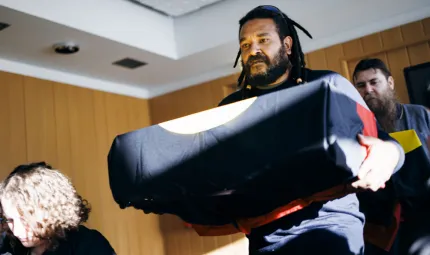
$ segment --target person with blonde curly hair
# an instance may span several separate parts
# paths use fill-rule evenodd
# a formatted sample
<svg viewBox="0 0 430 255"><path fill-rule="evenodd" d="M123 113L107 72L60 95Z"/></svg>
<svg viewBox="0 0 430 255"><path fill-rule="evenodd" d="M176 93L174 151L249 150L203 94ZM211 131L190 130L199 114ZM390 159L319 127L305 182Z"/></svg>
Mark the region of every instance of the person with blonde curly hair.
<svg viewBox="0 0 430 255"><path fill-rule="evenodd" d="M10 233L8 249L11 254L30 254L34 255L61 254L72 254L111 255L115 253L108 241L99 231L89 229L82 225L88 220L91 209L87 201L78 194L70 179L44 162L17 166L12 173L0 184L0 201L2 212L3 226Z"/></svg>

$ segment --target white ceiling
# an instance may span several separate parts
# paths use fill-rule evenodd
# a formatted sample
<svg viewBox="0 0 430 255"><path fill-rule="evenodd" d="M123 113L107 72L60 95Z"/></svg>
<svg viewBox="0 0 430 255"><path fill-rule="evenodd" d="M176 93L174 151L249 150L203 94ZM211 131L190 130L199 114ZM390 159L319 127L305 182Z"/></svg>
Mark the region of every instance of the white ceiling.
<svg viewBox="0 0 430 255"><path fill-rule="evenodd" d="M152 8L165 14L174 17L178 17L196 11L200 9L211 5L212 4L222 1L223 0L129 0L141 3L145 6Z"/></svg>
<svg viewBox="0 0 430 255"><path fill-rule="evenodd" d="M151 7L178 17L167 16L127 0L76 0L72 1L60 0L34 0L30 1L0 0L0 21L12 24L8 28L0 32L0 70L8 71L90 88L143 98L149 98L237 72L232 66L238 49L237 35L238 31L238 20L251 9L261 4L267 4L268 0L226 0L215 3L209 0L177 1L146 1ZM274 0L269 3L276 5L291 17L310 31L314 38L310 40L300 32L303 47L305 52L325 47L430 16L430 0L380 0L376 1L366 0ZM64 41L73 41L80 45L81 49L77 54L67 56L55 54L52 49L52 44ZM112 62L128 57L149 63L147 65L131 70L112 65ZM169 3L174 7L164 7ZM179 12L179 2L183 8ZM194 5L200 8L196 12ZM211 5L202 8L206 3Z"/></svg>

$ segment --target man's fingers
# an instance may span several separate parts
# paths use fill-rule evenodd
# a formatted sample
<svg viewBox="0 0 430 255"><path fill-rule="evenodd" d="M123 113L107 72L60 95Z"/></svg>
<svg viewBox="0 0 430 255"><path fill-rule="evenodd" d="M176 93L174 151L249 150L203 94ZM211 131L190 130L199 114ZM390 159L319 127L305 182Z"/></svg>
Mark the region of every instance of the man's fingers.
<svg viewBox="0 0 430 255"><path fill-rule="evenodd" d="M356 189L360 188L361 187L360 184L361 180L358 180L358 181L351 183L351 186Z"/></svg>
<svg viewBox="0 0 430 255"><path fill-rule="evenodd" d="M369 169L367 172L367 170L363 170L360 174L359 180L351 184L354 188L358 188L371 189L372 191L376 191L380 189L381 188L385 188L385 184L388 179L386 176L381 176L381 172L382 171Z"/></svg>
<svg viewBox="0 0 430 255"><path fill-rule="evenodd" d="M371 184L369 188L373 191L375 191L379 190L379 189L384 182L379 180L377 182L376 180L372 183Z"/></svg>
<svg viewBox="0 0 430 255"><path fill-rule="evenodd" d="M371 169L370 170L370 165L369 160L365 160L362 165L361 165L357 176L358 180L356 182L352 183L352 186L356 188L363 188L367 189L369 185L367 180L367 176L369 173Z"/></svg>
<svg viewBox="0 0 430 255"><path fill-rule="evenodd" d="M352 183L351 186L357 189L360 188L364 189L368 189L370 184L368 183L366 179L362 179L364 180L359 180Z"/></svg>
<svg viewBox="0 0 430 255"><path fill-rule="evenodd" d="M367 156L360 167L357 176L358 180L350 185L353 187L358 188L370 189L376 191L380 189L385 187L385 183L391 176L392 171L389 171L390 166L387 166L383 155L391 151L391 147L388 146L383 142L377 138L364 136L359 134L357 137L360 144L363 146L362 153L367 152L366 155Z"/></svg>
<svg viewBox="0 0 430 255"><path fill-rule="evenodd" d="M358 172L358 176L357 174L358 179L365 179L367 175L368 175L371 170L370 165L371 167L372 162L368 162L371 160L367 159L369 160L365 160L360 167L359 171Z"/></svg>
<svg viewBox="0 0 430 255"><path fill-rule="evenodd" d="M371 188L373 191L377 191L377 190L385 188L385 184L387 180L385 179L380 179L379 181L375 182L375 184L371 186Z"/></svg>
<svg viewBox="0 0 430 255"><path fill-rule="evenodd" d="M359 180L352 183L351 186L356 189L370 189L373 191L377 191L377 190L385 188L385 182L380 180L374 180L362 179L364 180Z"/></svg>
<svg viewBox="0 0 430 255"><path fill-rule="evenodd" d="M373 169L369 171L365 178L366 178L366 181L371 185L368 185L371 187L368 187L374 191L378 190L380 186L384 183L384 178L385 177L381 176L381 171Z"/></svg>

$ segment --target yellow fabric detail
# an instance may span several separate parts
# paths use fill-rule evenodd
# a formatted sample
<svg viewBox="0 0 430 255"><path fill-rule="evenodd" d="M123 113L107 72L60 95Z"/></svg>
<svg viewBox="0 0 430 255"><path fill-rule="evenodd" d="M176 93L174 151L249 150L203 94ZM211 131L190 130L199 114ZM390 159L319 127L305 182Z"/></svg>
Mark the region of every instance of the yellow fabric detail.
<svg viewBox="0 0 430 255"><path fill-rule="evenodd" d="M422 144L415 130L410 129L412 130L408 130L390 133L391 138L392 137L399 142L399 144L403 147L405 154L412 151L421 146L422 146Z"/></svg>

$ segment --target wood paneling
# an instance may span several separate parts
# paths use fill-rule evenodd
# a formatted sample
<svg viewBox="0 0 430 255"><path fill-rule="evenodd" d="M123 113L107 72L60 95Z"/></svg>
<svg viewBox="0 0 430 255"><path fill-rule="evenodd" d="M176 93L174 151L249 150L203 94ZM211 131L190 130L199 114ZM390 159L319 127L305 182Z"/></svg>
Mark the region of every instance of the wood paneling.
<svg viewBox="0 0 430 255"><path fill-rule="evenodd" d="M323 69L323 70L327 69L327 62L326 51L324 50L317 50L319 51L315 51L307 55L308 57L308 62L309 66L314 66L315 69Z"/></svg>
<svg viewBox="0 0 430 255"><path fill-rule="evenodd" d="M361 38L362 48L363 46L363 52L371 52L378 51L383 49L383 44L382 40L381 35L380 33L376 33L365 37L363 38Z"/></svg>
<svg viewBox="0 0 430 255"><path fill-rule="evenodd" d="M4 179L16 165L27 160L26 131L25 109L24 100L24 94L23 77L18 75L0 72L0 118L1 122L0 127L0 178Z"/></svg>
<svg viewBox="0 0 430 255"><path fill-rule="evenodd" d="M430 18L422 20L360 38L306 54L305 58L308 65L311 69L328 69L340 73L349 79L357 62L361 59L367 57L378 57L384 60L392 71L396 82L397 94L401 102L408 103L408 98L403 75L403 68L407 66L430 61L430 49L429 45L430 35ZM150 106L153 124L201 111L215 106L223 97L225 92L231 92L230 86L236 83L237 74L236 74L165 95L151 99ZM165 247L167 255L198 254L247 254L247 241L241 234L230 237L199 237L191 230L184 228L182 221L173 216L162 216L161 224L165 239Z"/></svg>
<svg viewBox="0 0 430 255"><path fill-rule="evenodd" d="M8 73L0 72L0 177L4 178L16 165L32 161L46 161L66 174L71 178L77 189L92 205L92 212L87 226L97 229L106 236L118 254L140 254L161 255L165 254L163 239L159 224L159 217L155 215L146 215L142 212L133 209L121 210L113 200L109 185L107 167L107 156L112 140L118 134L150 125L148 101L91 90L63 84Z"/></svg>
<svg viewBox="0 0 430 255"><path fill-rule="evenodd" d="M404 77L403 70L405 67L410 66L408 57L407 48L402 48L397 50L387 52L387 60L389 64L391 72L395 82L395 89L398 96L401 102L407 103L409 102L407 89L406 84Z"/></svg>
<svg viewBox="0 0 430 255"><path fill-rule="evenodd" d="M342 45L336 45L325 49L325 53L327 65L327 69L330 70L340 73L342 72L342 63L338 60L344 57L344 53Z"/></svg>
<svg viewBox="0 0 430 255"><path fill-rule="evenodd" d="M361 39L356 39L345 43L341 44L343 49L344 55L344 57L350 58L357 57L361 56L363 53L363 48ZM310 53L309 53L307 54L312 54Z"/></svg>
<svg viewBox="0 0 430 255"><path fill-rule="evenodd" d="M423 23L419 21L417 22L410 23L401 27L400 26L403 42L408 43L414 42L417 38L423 38L425 35L423 27L424 27Z"/></svg>
<svg viewBox="0 0 430 255"><path fill-rule="evenodd" d="M381 32L382 42L384 48L389 48L394 47L398 45L403 43L403 38L400 27L396 27L396 28L391 29Z"/></svg>
<svg viewBox="0 0 430 255"><path fill-rule="evenodd" d="M169 215L165 215L161 217L161 229L163 230L165 243L165 248L166 254L179 255L223 255L227 254L236 255L248 255L248 240L241 234L227 236L211 237L200 237L191 229L186 229L183 222L175 216Z"/></svg>
<svg viewBox="0 0 430 255"><path fill-rule="evenodd" d="M195 86L157 97L150 100L151 118L153 124L154 124L181 117L215 107L226 95L225 93L232 92L231 88L235 86L237 82L238 74L234 74L229 76Z"/></svg>
<svg viewBox="0 0 430 255"><path fill-rule="evenodd" d="M24 97L26 129L27 161L46 161L55 166L57 166L57 147L56 126L54 106L53 83L33 78L24 78Z"/></svg>
<svg viewBox="0 0 430 255"><path fill-rule="evenodd" d="M409 61L411 65L415 65L423 63L428 62L430 58L430 52L429 43L423 43L413 46L407 48L408 51Z"/></svg>
<svg viewBox="0 0 430 255"><path fill-rule="evenodd" d="M345 77L350 78L356 65L362 58L369 57L376 57L381 59L386 63L390 70L395 81L396 94L400 102L405 103L409 103L409 97L403 71L405 67L430 61L430 49L429 45L430 37L427 29L430 18L411 23L368 36L361 39L363 47L356 46L355 53L353 48L349 47L350 54L339 61L345 61L347 68L342 73Z"/></svg>

